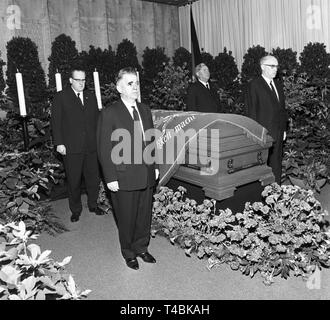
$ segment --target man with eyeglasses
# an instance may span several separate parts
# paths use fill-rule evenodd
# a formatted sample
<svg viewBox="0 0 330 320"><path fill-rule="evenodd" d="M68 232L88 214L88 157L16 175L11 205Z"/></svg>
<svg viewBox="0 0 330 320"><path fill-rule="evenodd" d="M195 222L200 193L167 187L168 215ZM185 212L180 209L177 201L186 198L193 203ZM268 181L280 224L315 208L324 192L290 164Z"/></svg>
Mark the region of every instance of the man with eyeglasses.
<svg viewBox="0 0 330 320"><path fill-rule="evenodd" d="M99 113L95 94L85 89L86 74L84 70L78 67L71 70L71 76L69 80L71 85L63 90L56 93L52 106L51 113L51 122L53 138L53 142L56 147L56 151L62 155L67 180L69 204L71 212L71 222L77 222L82 212L81 191L82 176L84 178L87 194L87 202L89 210L97 215L101 215L105 213L97 206L97 202L100 182L96 143L96 132Z"/></svg>
<svg viewBox="0 0 330 320"><path fill-rule="evenodd" d="M288 122L288 116L285 107L285 99L283 89L283 87L280 82L274 79L277 73L278 67L278 61L273 55L267 55L260 59L261 74L262 75L254 79L248 84L248 86L245 98L245 103L247 110L247 116L255 120L260 124L267 129L269 133L274 140L272 147L269 149L268 164L272 169L275 177L275 181L279 184L281 183L283 149L283 142L286 137L286 133Z"/></svg>

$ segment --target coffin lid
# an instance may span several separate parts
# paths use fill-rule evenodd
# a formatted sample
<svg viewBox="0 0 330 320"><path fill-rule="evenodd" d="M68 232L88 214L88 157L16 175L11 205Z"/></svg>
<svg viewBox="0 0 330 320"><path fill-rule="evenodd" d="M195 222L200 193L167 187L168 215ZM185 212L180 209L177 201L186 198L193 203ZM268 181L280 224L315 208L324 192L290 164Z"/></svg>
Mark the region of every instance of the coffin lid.
<svg viewBox="0 0 330 320"><path fill-rule="evenodd" d="M183 162L185 151L191 141L197 137L199 132L203 129L219 128L220 137L225 137L233 135L239 135L244 134L250 139L264 147L270 142L271 138L267 134L267 130L255 121L245 116L235 114L215 113L187 112L167 110L152 110L153 119L155 128L165 137L167 132L171 131L171 137L176 136L184 135L186 130L191 129L195 129L196 135L191 137L183 147L169 152L175 152L173 156L174 161L167 163L159 163L160 175L159 186L165 185ZM163 159L167 144L167 140L163 138L163 142L156 145L156 151L160 159ZM155 142L160 141L159 138Z"/></svg>

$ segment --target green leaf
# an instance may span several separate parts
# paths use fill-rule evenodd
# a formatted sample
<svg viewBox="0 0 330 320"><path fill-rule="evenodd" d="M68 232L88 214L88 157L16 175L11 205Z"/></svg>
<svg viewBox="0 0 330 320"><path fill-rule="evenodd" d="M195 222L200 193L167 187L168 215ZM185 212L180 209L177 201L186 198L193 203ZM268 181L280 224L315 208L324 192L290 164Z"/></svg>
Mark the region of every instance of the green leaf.
<svg viewBox="0 0 330 320"><path fill-rule="evenodd" d="M19 213L20 212L23 214L27 214L29 210L29 204L25 202L24 202L20 205L19 209Z"/></svg>
<svg viewBox="0 0 330 320"><path fill-rule="evenodd" d="M18 181L18 179L14 178L8 178L4 181L6 182L4 182L8 189L14 190L16 189L16 185Z"/></svg>

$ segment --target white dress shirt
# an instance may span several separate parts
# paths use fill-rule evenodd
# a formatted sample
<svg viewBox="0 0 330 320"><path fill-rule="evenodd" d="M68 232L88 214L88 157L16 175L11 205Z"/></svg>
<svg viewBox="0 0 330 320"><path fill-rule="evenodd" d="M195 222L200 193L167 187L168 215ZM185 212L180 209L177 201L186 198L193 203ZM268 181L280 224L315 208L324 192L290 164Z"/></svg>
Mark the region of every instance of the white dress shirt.
<svg viewBox="0 0 330 320"><path fill-rule="evenodd" d="M136 101L133 103L128 102L121 98L122 101L126 107L130 114L133 120L134 120L133 111L132 105L133 106L134 106L136 111L137 111L138 114L140 119L141 129L142 127L143 138L145 141L145 136L143 124L141 116L137 107Z"/></svg>
<svg viewBox="0 0 330 320"><path fill-rule="evenodd" d="M274 88L276 95L279 101L279 96L277 90L277 89L273 80L266 77L262 75L262 76L267 83L271 90L272 90L270 83L272 82L272 84Z"/></svg>
<svg viewBox="0 0 330 320"><path fill-rule="evenodd" d="M83 92L84 91L78 92L76 90L72 88L72 89L77 97L78 97L78 93L79 93L79 98L84 106Z"/></svg>
<svg viewBox="0 0 330 320"><path fill-rule="evenodd" d="M199 81L208 89L210 89L210 87L208 83L209 82L203 82L203 81L199 79L198 81ZM208 85L208 86L207 87L207 85Z"/></svg>

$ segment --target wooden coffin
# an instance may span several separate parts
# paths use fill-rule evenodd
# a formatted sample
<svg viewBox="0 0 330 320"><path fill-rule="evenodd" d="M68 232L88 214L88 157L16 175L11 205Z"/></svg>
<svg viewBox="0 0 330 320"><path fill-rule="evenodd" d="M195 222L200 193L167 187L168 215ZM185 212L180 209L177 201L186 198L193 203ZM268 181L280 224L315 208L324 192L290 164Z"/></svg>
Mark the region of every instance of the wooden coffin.
<svg viewBox="0 0 330 320"><path fill-rule="evenodd" d="M220 132L219 139L213 139L209 134L206 139L202 138L200 141L204 143L199 147L199 150L205 147L207 156L202 165L185 163L181 165L172 177L202 187L206 196L217 200L221 200L232 197L238 186L244 185L255 181L259 181L263 187L275 181L271 168L267 166L268 150L272 144L272 140L270 136L267 137L267 145L261 146L256 142L246 136L242 129L227 123L221 124L216 123L208 129L213 129L218 127ZM219 144L219 152L212 155L209 147L213 144ZM198 150L192 147L186 150L186 159L189 159L189 153L194 152L198 153ZM216 172L213 171L215 167Z"/></svg>
<svg viewBox="0 0 330 320"><path fill-rule="evenodd" d="M259 181L263 187L275 181L271 168L267 166L268 151L272 144L272 138L266 133L262 143L247 133L262 126L251 119L237 115L232 116L235 121L231 121L231 114L214 114L214 118L218 117L220 121L210 121L210 125L202 127L207 130L198 137L198 143L193 143L186 149L184 159L172 175L171 177L197 186L202 188L206 197L221 200L233 197L235 191L238 187L252 182ZM197 127L198 120L204 117L212 118L209 114L181 112L180 116L192 117L192 113L196 121L191 123L191 127ZM189 163L190 159L195 159L199 159L198 163ZM242 122L245 126L240 126ZM214 132L219 133L214 136Z"/></svg>

